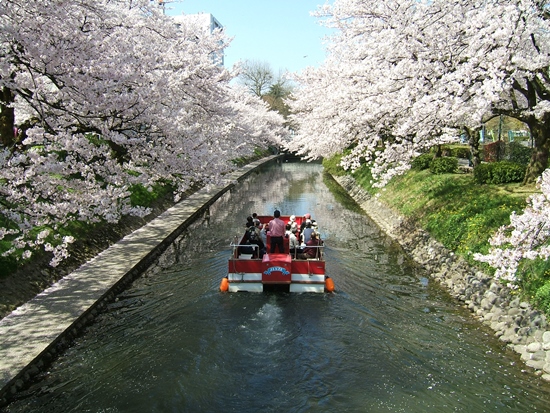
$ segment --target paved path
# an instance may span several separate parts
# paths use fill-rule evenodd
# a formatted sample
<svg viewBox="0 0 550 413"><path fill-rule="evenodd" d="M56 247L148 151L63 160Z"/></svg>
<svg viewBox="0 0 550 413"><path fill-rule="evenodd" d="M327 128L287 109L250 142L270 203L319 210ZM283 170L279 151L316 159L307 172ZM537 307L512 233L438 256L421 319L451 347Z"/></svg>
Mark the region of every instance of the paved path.
<svg viewBox="0 0 550 413"><path fill-rule="evenodd" d="M31 363L47 352L50 347L78 322L80 317L91 309L100 300L122 279L128 274L148 262L147 258L154 250L165 249L181 232L186 225L191 222L208 206L233 186L236 182L261 165L278 157L273 156L250 164L228 176L222 185L202 189L163 213L146 225L126 237L13 312L0 321L0 397L21 387L29 377L29 371L24 371Z"/></svg>

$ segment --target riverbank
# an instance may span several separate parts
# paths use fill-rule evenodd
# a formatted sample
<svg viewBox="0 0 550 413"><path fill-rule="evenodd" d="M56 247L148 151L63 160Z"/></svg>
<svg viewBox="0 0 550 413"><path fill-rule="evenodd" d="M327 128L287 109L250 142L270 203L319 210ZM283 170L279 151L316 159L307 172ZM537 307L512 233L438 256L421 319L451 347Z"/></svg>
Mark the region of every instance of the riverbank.
<svg viewBox="0 0 550 413"><path fill-rule="evenodd" d="M547 319L540 311L533 309L529 303L521 301L513 295L509 289L494 281L491 277L472 267L464 260L455 255L421 229L417 228L389 207L370 195L356 183L352 176L332 176L387 235L399 243L412 258L416 262L422 266L432 278L445 286L452 296L461 302L480 320L491 327L499 339L520 355L523 363L544 380L550 382L550 332Z"/></svg>

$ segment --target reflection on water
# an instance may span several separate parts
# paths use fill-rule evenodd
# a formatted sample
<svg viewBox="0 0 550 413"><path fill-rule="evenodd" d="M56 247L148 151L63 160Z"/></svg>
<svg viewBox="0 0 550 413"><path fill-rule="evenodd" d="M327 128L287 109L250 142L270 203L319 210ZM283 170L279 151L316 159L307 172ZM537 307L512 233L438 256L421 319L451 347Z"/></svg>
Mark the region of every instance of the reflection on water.
<svg viewBox="0 0 550 413"><path fill-rule="evenodd" d="M250 177L211 207L209 218L197 221L179 241L178 255L167 260L171 265L150 270L123 293L29 391L7 408L6 412L302 412L306 411L438 412L548 411L549 386L530 374L522 372L519 360L412 263L395 244L391 243L341 192L335 195L327 189L320 164L284 164L274 165ZM326 242L327 271L336 282L336 294L218 293L217 288L226 271L231 239L242 231L249 213L270 214L277 207L285 214L311 213L319 223Z"/></svg>

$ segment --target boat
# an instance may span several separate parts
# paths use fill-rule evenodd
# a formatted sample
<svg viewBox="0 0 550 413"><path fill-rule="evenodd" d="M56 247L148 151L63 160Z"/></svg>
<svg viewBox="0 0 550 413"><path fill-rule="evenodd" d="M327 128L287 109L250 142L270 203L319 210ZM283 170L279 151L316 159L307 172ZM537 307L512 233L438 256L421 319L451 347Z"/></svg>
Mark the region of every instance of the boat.
<svg viewBox="0 0 550 413"><path fill-rule="evenodd" d="M319 246L315 246L315 257L306 259L300 254L296 252L290 253L289 248L289 238L283 237L284 249L283 253L269 253L271 245L271 236L268 230L264 254L257 245L249 243L246 228L242 237L236 236L231 243L231 255L228 261L228 271L227 276L223 278L220 284L220 291L237 292L250 292L281 291L295 293L321 293L334 291L334 284L331 278L326 275L324 253L325 243L321 241ZM258 216L262 227L274 218L270 216ZM295 217L295 221L298 227L298 232L304 217ZM279 216L286 224L290 222L290 216Z"/></svg>

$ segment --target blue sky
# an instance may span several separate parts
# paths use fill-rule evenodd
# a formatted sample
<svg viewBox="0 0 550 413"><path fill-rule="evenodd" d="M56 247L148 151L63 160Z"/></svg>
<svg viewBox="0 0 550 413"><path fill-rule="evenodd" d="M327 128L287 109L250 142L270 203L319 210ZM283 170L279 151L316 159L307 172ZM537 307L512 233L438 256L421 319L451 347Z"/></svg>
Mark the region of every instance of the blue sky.
<svg viewBox="0 0 550 413"><path fill-rule="evenodd" d="M225 28L227 35L234 38L230 46L225 53L225 66L229 68L239 60L255 60L269 63L275 74L282 70L298 72L308 66L319 66L325 58L325 50L322 38L329 33L327 29L319 25L315 17L310 16L310 12L316 10L318 5L324 4L326 0L181 0L166 5L166 15L193 14L203 12L212 14Z"/></svg>

